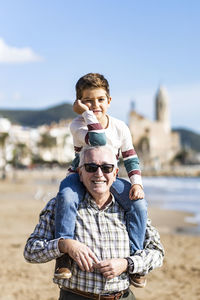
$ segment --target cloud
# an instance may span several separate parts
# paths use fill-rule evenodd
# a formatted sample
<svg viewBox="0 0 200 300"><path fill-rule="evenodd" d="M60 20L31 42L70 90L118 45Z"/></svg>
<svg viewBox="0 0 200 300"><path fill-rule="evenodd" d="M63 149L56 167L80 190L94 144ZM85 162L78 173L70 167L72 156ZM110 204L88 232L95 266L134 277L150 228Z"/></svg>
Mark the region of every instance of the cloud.
<svg viewBox="0 0 200 300"><path fill-rule="evenodd" d="M0 63L22 63L33 62L42 61L42 57L38 55L30 48L29 47L19 48L7 45L1 37L0 39Z"/></svg>

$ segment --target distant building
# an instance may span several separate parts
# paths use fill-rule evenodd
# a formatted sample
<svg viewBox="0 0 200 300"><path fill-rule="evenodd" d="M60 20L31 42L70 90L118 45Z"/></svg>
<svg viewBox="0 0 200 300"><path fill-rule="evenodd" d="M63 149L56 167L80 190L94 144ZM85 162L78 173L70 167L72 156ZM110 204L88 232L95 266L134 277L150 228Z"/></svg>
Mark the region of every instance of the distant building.
<svg viewBox="0 0 200 300"><path fill-rule="evenodd" d="M156 169L160 169L163 165L168 165L175 155L179 152L181 147L180 144L179 133L172 132L170 123L169 108L169 103L166 89L161 86L158 91L155 98L155 119L156 120L152 121L137 113L133 105L130 112L129 122L129 126L132 136L134 145L141 161L145 167L153 167Z"/></svg>
<svg viewBox="0 0 200 300"><path fill-rule="evenodd" d="M0 117L0 178L5 178L6 166L7 159L9 159L9 156L7 151L6 150L8 147L9 149L8 141L9 135L9 131L11 127L11 122L7 119L3 117Z"/></svg>
<svg viewBox="0 0 200 300"><path fill-rule="evenodd" d="M5 173L6 166L10 163L9 162L16 166L19 165L30 166L34 160L41 160L48 162L54 161L62 164L69 163L74 157L74 152L73 141L71 133L69 127L69 120L62 120L58 123L53 123L50 125L46 125L40 126L36 128L26 127L20 125L12 124L8 119L0 117L0 178L2 172Z"/></svg>
<svg viewBox="0 0 200 300"><path fill-rule="evenodd" d="M50 147L47 144L47 147L41 145L38 147L38 151L39 155L43 160L48 161L57 161L62 164L72 161L74 157L74 153L73 140L69 127L71 120L62 120L58 122L60 123L52 123L49 125L43 125L38 127L38 131L40 134L40 141L44 135L47 135L55 140L55 144Z"/></svg>

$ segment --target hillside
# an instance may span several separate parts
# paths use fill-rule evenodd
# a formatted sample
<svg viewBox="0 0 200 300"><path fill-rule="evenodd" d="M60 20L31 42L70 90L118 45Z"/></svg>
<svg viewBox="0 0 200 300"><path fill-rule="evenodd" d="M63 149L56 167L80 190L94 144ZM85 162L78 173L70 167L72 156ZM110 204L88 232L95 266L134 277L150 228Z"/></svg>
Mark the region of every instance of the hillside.
<svg viewBox="0 0 200 300"><path fill-rule="evenodd" d="M57 122L62 119L69 119L73 118L78 115L73 112L72 105L68 103L64 103L57 106L54 106L46 109L38 110L6 110L0 109L0 116L6 117L7 118L13 123L15 123L20 124L24 126L35 127L45 124L49 124L53 122Z"/></svg>
<svg viewBox="0 0 200 300"><path fill-rule="evenodd" d="M175 128L177 129L172 130L178 132L180 136L182 146L190 148L198 152L200 152L200 134L198 134L190 130L183 128Z"/></svg>

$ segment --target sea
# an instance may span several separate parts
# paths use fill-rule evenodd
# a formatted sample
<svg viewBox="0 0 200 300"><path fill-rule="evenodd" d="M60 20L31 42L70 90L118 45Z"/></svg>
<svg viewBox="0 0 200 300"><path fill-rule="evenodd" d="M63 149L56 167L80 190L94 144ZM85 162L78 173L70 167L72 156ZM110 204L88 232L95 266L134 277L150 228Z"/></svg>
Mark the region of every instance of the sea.
<svg viewBox="0 0 200 300"><path fill-rule="evenodd" d="M200 177L143 177L143 184L146 198L149 206L158 206L164 209L175 210L180 211L187 212L193 215L188 217L185 220L191 223L197 224L200 230Z"/></svg>

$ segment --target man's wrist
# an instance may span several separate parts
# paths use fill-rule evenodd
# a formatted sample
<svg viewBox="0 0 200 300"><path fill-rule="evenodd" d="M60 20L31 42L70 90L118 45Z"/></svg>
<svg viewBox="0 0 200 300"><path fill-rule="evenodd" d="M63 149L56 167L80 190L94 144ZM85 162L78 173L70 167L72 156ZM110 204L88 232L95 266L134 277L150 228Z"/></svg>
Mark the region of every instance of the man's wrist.
<svg viewBox="0 0 200 300"><path fill-rule="evenodd" d="M60 238L58 242L58 248L61 254L62 253L67 253L66 244L65 239L64 238Z"/></svg>
<svg viewBox="0 0 200 300"><path fill-rule="evenodd" d="M134 268L134 264L133 260L129 257L124 258L127 260L127 272L129 273L133 273Z"/></svg>

